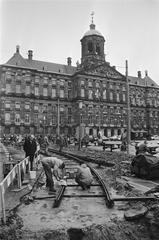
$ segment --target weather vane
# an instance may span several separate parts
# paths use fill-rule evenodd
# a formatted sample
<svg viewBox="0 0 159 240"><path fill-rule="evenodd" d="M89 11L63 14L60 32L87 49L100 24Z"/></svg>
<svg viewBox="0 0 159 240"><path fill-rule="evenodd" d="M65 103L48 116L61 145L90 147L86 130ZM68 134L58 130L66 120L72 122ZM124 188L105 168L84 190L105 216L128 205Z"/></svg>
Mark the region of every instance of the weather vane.
<svg viewBox="0 0 159 240"><path fill-rule="evenodd" d="M93 10L91 13L92 21L92 25L93 23L94 14L95 14Z"/></svg>

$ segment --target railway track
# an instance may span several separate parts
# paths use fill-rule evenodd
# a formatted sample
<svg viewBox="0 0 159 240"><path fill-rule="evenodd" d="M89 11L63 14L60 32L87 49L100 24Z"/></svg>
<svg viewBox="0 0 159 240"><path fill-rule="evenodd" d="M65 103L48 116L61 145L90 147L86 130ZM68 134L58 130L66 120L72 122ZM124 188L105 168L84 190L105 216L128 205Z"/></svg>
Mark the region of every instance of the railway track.
<svg viewBox="0 0 159 240"><path fill-rule="evenodd" d="M62 186L55 180L56 193L48 196L48 189L44 186L45 180L45 175L43 170L41 169L41 173L39 178L37 180L35 187L32 191L29 196L26 196L25 202L21 201L21 204L18 208L18 214L21 218L23 220L24 228L32 230L45 229L53 229L55 230L59 228L80 228L92 225L97 223L110 222L113 217L117 217L119 219L123 219L123 212L120 208L125 207L125 201L136 201L155 200L155 197L123 197L115 195L113 190L110 195L110 193L102 179L96 170L97 165L93 163L87 163L91 170L94 178L90 190L82 190L82 188L76 184L74 177L76 171L79 164L85 162L80 157L80 159L74 155L63 152L59 153L59 151L51 150L50 148L49 154L61 159L65 162L66 167L67 179L67 186Z"/></svg>
<svg viewBox="0 0 159 240"><path fill-rule="evenodd" d="M153 197L118 197L114 197L113 199L105 183L99 173L92 167L90 163L86 162L81 156L79 157L75 156L74 154L70 154L65 152L60 152L56 150L52 149L49 149L50 152L59 155L63 156L65 159L66 171L67 177L68 175L67 182L67 186L61 186L61 187L55 199L53 206L54 208L59 207L61 202L63 198L104 198L105 200L106 205L108 208L112 208L114 206L114 202L121 201L140 201L155 200L155 198ZM80 187L77 188L78 185L76 184L74 179L74 175L77 169L77 166L79 166L79 163L87 163L87 165L90 169L92 173L94 178L93 183L91 186L92 191L88 192L83 191L78 192ZM72 191L73 188L76 191Z"/></svg>
<svg viewBox="0 0 159 240"><path fill-rule="evenodd" d="M75 175L74 175L76 172L79 165L79 163L84 163L85 161L80 158L74 156L70 154L62 153L59 154L68 159L69 160L64 160L66 168L67 184L67 186L61 186L61 187L56 197L54 202L53 207L59 207L60 203L61 202L63 198L97 198L101 197L105 199L106 205L109 208L113 207L114 203L113 201L106 185L97 171L91 166L87 162L87 165L90 169L92 173L93 177L93 183L91 186L91 190L86 192L84 191L79 191L80 187L76 184L74 179ZM50 148L50 152L54 152L54 153L58 154L60 153L58 151L52 150ZM76 190L75 193L72 189ZM67 192L66 190L67 187Z"/></svg>

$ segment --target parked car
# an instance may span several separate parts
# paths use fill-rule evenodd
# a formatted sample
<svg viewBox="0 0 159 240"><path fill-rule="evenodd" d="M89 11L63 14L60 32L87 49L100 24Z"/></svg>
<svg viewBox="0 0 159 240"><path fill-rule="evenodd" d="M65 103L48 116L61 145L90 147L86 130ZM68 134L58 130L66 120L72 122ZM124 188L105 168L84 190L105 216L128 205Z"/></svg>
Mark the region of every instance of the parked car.
<svg viewBox="0 0 159 240"><path fill-rule="evenodd" d="M115 135L113 136L112 137L111 135L110 140L115 141L119 141L121 139L121 135Z"/></svg>
<svg viewBox="0 0 159 240"><path fill-rule="evenodd" d="M103 136L99 139L98 140L98 145L103 145L107 140L108 142L109 138L105 136Z"/></svg>
<svg viewBox="0 0 159 240"><path fill-rule="evenodd" d="M152 137L151 135L151 140L159 140L159 136L157 135L153 135Z"/></svg>
<svg viewBox="0 0 159 240"><path fill-rule="evenodd" d="M109 140L109 138L105 136L104 136L103 135L102 140L104 142Z"/></svg>

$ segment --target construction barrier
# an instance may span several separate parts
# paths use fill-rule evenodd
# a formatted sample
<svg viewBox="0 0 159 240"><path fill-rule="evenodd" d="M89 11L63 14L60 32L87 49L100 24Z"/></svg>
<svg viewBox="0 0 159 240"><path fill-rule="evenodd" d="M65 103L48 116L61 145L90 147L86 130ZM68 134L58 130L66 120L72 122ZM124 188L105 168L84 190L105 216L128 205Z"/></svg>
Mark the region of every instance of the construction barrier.
<svg viewBox="0 0 159 240"><path fill-rule="evenodd" d="M8 174L3 180L0 184L0 210L2 213L2 217L3 223L6 223L6 219L5 204L5 200L4 195L6 191L13 182L15 178L17 178L18 188L19 189L23 188L22 187L22 174L24 174L28 168L29 169L30 169L29 164L29 157L26 158L14 166L10 172ZM37 164L39 161L39 150L38 150L35 155L35 163Z"/></svg>

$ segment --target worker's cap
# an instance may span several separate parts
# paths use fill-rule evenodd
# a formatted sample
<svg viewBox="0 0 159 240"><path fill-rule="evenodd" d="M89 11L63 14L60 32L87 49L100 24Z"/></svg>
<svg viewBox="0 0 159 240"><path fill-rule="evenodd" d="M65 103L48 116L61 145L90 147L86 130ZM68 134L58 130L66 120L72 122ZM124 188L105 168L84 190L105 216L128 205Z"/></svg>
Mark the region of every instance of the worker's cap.
<svg viewBox="0 0 159 240"><path fill-rule="evenodd" d="M86 168L87 166L87 165L83 163L82 165L81 163L81 167Z"/></svg>

